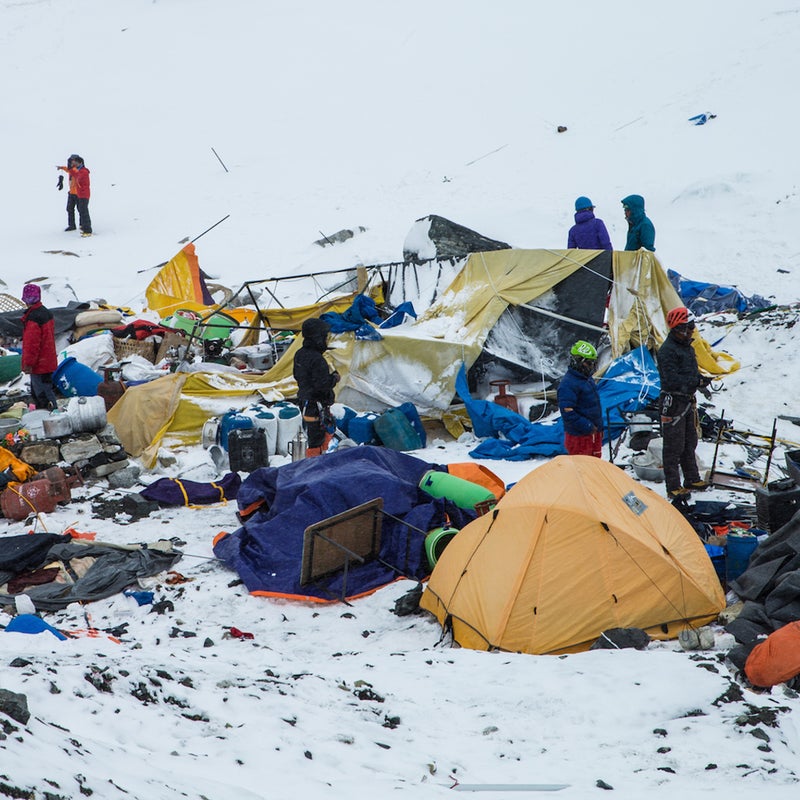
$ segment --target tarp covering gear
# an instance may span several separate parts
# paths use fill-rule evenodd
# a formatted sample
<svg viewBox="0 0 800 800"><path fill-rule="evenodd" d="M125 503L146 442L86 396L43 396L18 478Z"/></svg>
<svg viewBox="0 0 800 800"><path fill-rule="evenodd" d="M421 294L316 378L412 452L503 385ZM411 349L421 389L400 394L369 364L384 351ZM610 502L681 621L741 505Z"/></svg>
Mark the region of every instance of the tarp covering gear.
<svg viewBox="0 0 800 800"><path fill-rule="evenodd" d="M293 462L277 468L262 468L252 473L242 484L238 498L239 509L255 509L236 532L216 537L214 545L214 554L238 573L250 593L325 601L341 597L343 576L338 574L318 584L301 585L300 580L305 529L309 526L378 498L382 498L384 512L379 559L350 565L347 580L347 597L359 596L391 582L401 574L418 579L426 576L428 568L424 552L424 539L429 530L449 523L459 528L476 517L475 513L463 510L447 500L434 498L419 489L420 479L433 465L403 453L379 447L363 446L338 450L324 457Z"/></svg>
<svg viewBox="0 0 800 800"><path fill-rule="evenodd" d="M758 295L746 296L735 287L718 285L685 278L675 271L668 269L667 274L672 285L680 297L684 305L697 315L702 315L714 312L727 311L733 311L740 313L766 308L772 305L770 301Z"/></svg>
<svg viewBox="0 0 800 800"><path fill-rule="evenodd" d="M610 463L588 456L561 456L536 469L512 487L493 510L462 529L448 545L434 569L420 605L434 614L443 626L451 627L455 641L468 648L541 654L585 651L608 628L640 628L656 639L674 638L686 626L699 626L714 620L725 605L725 596L710 559L694 529L673 506Z"/></svg>

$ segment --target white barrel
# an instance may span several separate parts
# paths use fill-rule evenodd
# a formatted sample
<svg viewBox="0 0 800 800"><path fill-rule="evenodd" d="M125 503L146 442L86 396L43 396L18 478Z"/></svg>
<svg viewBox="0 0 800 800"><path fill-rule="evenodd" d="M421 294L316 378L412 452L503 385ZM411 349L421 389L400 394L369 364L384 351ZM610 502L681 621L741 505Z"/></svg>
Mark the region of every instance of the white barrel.
<svg viewBox="0 0 800 800"><path fill-rule="evenodd" d="M278 420L277 411L269 409L263 406L254 406L244 412L253 418L256 427L265 431L268 455L275 455L277 446L278 424Z"/></svg>
<svg viewBox="0 0 800 800"><path fill-rule="evenodd" d="M283 455L289 455L289 442L293 440L302 426L302 419L299 408L289 403L277 404L273 409L276 414L277 422L276 454Z"/></svg>
<svg viewBox="0 0 800 800"><path fill-rule="evenodd" d="M105 401L103 397L95 395L96 396L82 396L70 398L68 402L66 411L72 422L72 429L73 433L84 432L95 432L103 429L107 423Z"/></svg>

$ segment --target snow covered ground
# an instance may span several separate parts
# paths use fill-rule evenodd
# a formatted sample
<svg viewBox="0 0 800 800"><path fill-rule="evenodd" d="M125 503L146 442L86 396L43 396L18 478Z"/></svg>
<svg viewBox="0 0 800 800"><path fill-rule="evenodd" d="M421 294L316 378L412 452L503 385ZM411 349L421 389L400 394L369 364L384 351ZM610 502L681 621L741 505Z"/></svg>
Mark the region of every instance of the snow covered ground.
<svg viewBox="0 0 800 800"><path fill-rule="evenodd" d="M618 249L626 238L620 199L631 192L645 195L661 264L698 280L733 284L786 306L797 303L800 255L793 99L800 58L800 4L786 0L718 4L540 3L408 0L402 4L184 0L72 0L0 0L0 116L6 147L0 217L5 230L0 280L17 296L25 280L46 276L79 296L139 307L153 267L225 215L231 216L196 244L201 266L223 283L398 260L413 221L433 212L518 247L564 247L577 195L591 196ZM766 695L740 689L723 663L731 637L718 631L715 651L685 653L673 642L653 645L645 652L603 651L558 658L472 652L450 647L430 617L393 615L394 601L411 587L403 580L351 605L310 606L252 598L211 555L212 536L238 526L232 505L203 510L165 510L133 523L92 518L89 490L82 499L46 517L48 531L72 526L118 544L176 537L187 543L176 569L186 582L152 581L157 599L173 603L160 615L123 596L45 616L59 629L116 631L119 639L2 633L3 689L26 694L32 717L24 727L0 716L0 795L44 798L237 798L445 796L453 784L570 784L556 796L581 799L613 786L614 797L795 797L800 769L800 701L779 687ZM768 435L778 415L798 415L796 305L754 320L703 320L702 335L741 360L743 369L722 381L713 406L742 429ZM76 151L92 171L94 238L68 233L55 167ZM180 453L171 473L202 481L216 474L200 448ZM470 443L433 442L416 456L437 463L467 460ZM538 462L487 464L510 484ZM342 245L320 248L319 234L366 227ZM777 420L782 447L800 447L798 426ZM722 465L746 458L743 447L725 447ZM0 536L25 532L31 526L3 521ZM686 121L702 111L717 115L702 127ZM714 446L703 442L698 453L710 465ZM252 640L230 637L231 626L252 634Z"/></svg>

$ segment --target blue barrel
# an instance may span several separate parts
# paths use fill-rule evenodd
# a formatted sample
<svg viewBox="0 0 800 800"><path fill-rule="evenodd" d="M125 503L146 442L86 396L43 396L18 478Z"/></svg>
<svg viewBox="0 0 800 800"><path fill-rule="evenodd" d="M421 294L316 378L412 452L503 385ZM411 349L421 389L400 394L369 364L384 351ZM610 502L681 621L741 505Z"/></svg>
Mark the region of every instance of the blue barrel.
<svg viewBox="0 0 800 800"><path fill-rule="evenodd" d="M98 385L103 381L102 377L89 367L79 362L74 357L69 356L60 363L53 375L52 380L53 384L64 397L82 396L98 396Z"/></svg>
<svg viewBox="0 0 800 800"><path fill-rule="evenodd" d="M229 411L221 418L219 433L219 442L224 451L228 452L228 438L230 431L238 429L252 429L256 426L253 418L237 411Z"/></svg>
<svg viewBox="0 0 800 800"><path fill-rule="evenodd" d="M755 535L748 533L738 534L731 532L727 535L726 554L726 578L729 582L740 576L747 569L751 555L758 545L758 539Z"/></svg>
<svg viewBox="0 0 800 800"><path fill-rule="evenodd" d="M376 441L375 437L374 422L377 417L375 414L359 414L349 420L347 433L348 437L357 444L371 444Z"/></svg>
<svg viewBox="0 0 800 800"><path fill-rule="evenodd" d="M726 578L726 556L724 547L717 545L705 544L704 547L711 560L720 583L724 586Z"/></svg>
<svg viewBox="0 0 800 800"><path fill-rule="evenodd" d="M414 428L406 415L398 408L390 408L383 412L374 422L375 433L385 447L402 452L414 450L421 448L422 444L420 436Z"/></svg>

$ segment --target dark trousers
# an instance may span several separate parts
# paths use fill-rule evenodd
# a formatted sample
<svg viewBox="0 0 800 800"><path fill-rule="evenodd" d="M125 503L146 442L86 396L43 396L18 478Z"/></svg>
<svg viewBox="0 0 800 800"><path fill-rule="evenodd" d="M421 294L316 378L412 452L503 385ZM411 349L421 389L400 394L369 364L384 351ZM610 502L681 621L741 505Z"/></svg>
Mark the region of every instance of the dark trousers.
<svg viewBox="0 0 800 800"><path fill-rule="evenodd" d="M37 409L54 410L57 406L57 401L53 387L52 380L52 373L46 373L42 374L30 374L30 387L32 398Z"/></svg>
<svg viewBox="0 0 800 800"><path fill-rule="evenodd" d="M695 456L695 452L698 442L696 408L693 398L670 396L662 397L662 414L661 418L663 442L662 458L667 493L681 487L680 471L682 471L684 484L699 482L700 476Z"/></svg>
<svg viewBox="0 0 800 800"><path fill-rule="evenodd" d="M77 207L81 231L85 233L92 233L92 226L88 208L89 198L79 198L73 194L69 194L66 208L68 219L68 227L75 228L75 210Z"/></svg>

